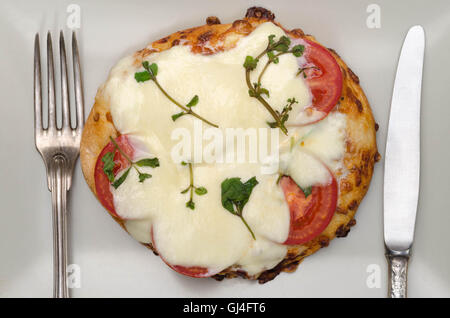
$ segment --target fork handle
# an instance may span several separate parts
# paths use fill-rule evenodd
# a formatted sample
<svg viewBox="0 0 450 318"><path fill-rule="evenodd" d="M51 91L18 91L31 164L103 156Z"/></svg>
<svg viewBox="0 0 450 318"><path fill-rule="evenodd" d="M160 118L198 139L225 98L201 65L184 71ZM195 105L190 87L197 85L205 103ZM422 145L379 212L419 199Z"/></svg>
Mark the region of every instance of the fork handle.
<svg viewBox="0 0 450 318"><path fill-rule="evenodd" d="M388 261L389 280L388 281L388 298L407 298L407 270L409 258L409 254L399 255L394 254L396 253L387 252L386 257Z"/></svg>
<svg viewBox="0 0 450 318"><path fill-rule="evenodd" d="M67 213L67 177L66 168L67 164L65 158L62 156L55 156L51 166L51 182L52 204L53 228L53 262L54 268L53 273L54 277L53 279L54 289L53 298L66 298L69 296L67 282L67 219L66 221Z"/></svg>

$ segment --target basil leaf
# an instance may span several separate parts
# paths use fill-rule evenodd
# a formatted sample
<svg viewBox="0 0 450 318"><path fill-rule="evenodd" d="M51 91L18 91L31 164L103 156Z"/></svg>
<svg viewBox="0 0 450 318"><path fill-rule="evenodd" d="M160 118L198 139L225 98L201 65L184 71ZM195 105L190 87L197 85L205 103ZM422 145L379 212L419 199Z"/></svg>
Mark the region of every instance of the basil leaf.
<svg viewBox="0 0 450 318"><path fill-rule="evenodd" d="M222 206L231 213L235 215L237 215L237 212L236 212L234 207L232 201L225 201L225 203L222 199Z"/></svg>
<svg viewBox="0 0 450 318"><path fill-rule="evenodd" d="M293 47L292 50L294 56L298 57L302 56L305 48L303 45L297 45Z"/></svg>
<svg viewBox="0 0 450 318"><path fill-rule="evenodd" d="M134 163L140 167L151 167L153 168L158 167L160 166L159 161L159 159L155 157L156 158L152 158L142 159Z"/></svg>
<svg viewBox="0 0 450 318"><path fill-rule="evenodd" d="M245 69L250 70L252 70L256 68L258 61L258 59L256 59L251 56L246 56L246 58L243 65Z"/></svg>
<svg viewBox="0 0 450 318"><path fill-rule="evenodd" d="M141 182L141 183L145 181L147 179L152 177L152 175L150 174L144 173L140 173L139 176L139 182Z"/></svg>
<svg viewBox="0 0 450 318"><path fill-rule="evenodd" d="M269 51L268 50L267 55L270 61L271 61L275 64L278 64L279 60L279 58L275 56L276 55L272 52L274 51Z"/></svg>
<svg viewBox="0 0 450 318"><path fill-rule="evenodd" d="M245 207L244 206L248 201L250 196L253 189L258 183L258 182L256 179L256 177L253 177L244 183L245 199L241 201L241 208Z"/></svg>
<svg viewBox="0 0 450 318"><path fill-rule="evenodd" d="M192 210L196 209L195 208L195 204L194 202L190 200L190 202L189 200L186 204L186 207L190 208Z"/></svg>
<svg viewBox="0 0 450 318"><path fill-rule="evenodd" d="M244 190L244 186L242 182L241 183L240 178L230 178L225 180L224 180L221 185L222 204L223 203L227 201L233 202L242 201L245 197Z"/></svg>
<svg viewBox="0 0 450 318"><path fill-rule="evenodd" d="M113 172L114 166L115 168L114 157L114 152L107 152L101 159L104 164L103 169L104 172L110 182L113 182L115 177Z"/></svg>
<svg viewBox="0 0 450 318"><path fill-rule="evenodd" d="M281 36L279 40L280 43L285 45L289 46L291 42L290 38L286 36Z"/></svg>
<svg viewBox="0 0 450 318"><path fill-rule="evenodd" d="M264 94L268 96L266 97L270 97L269 92L268 90L264 88L260 88L259 90L259 94L261 95Z"/></svg>
<svg viewBox="0 0 450 318"><path fill-rule="evenodd" d="M140 72L136 72L135 74L135 78L137 82L144 82L154 78L156 76L158 72L158 68L157 64L153 63L150 66L148 61L144 61L143 63L142 61L142 65L146 71Z"/></svg>
<svg viewBox="0 0 450 318"><path fill-rule="evenodd" d="M255 176L244 183L240 182L240 178L230 178L223 181L221 185L222 204L224 208L233 213L237 213L241 214L243 208L248 201L250 196L253 189L258 183ZM238 211L235 210L234 205Z"/></svg>
<svg viewBox="0 0 450 318"><path fill-rule="evenodd" d="M289 46L285 44L281 43L279 44L278 45L274 47L274 50L281 52L287 52L289 48Z"/></svg>
<svg viewBox="0 0 450 318"><path fill-rule="evenodd" d="M240 182L240 178L229 178L224 180L221 185L222 195L221 199L223 207L227 210L234 215L239 216L244 224L247 228L254 239L256 239L254 234L242 215L243 208L248 201L250 196L253 189L258 183L255 176L244 183Z"/></svg>
<svg viewBox="0 0 450 318"><path fill-rule="evenodd" d="M129 167L120 177L120 178L115 181L112 185L116 190L123 182L124 182L128 175L130 171L131 167Z"/></svg>
<svg viewBox="0 0 450 318"><path fill-rule="evenodd" d="M242 191L242 187L240 185L240 179L238 178L230 178L232 179L227 179L222 182L221 187L221 197L222 205L225 209L234 214L236 214L236 212L233 204L237 193Z"/></svg>
<svg viewBox="0 0 450 318"><path fill-rule="evenodd" d="M147 81L151 79L151 75L146 71L142 71L144 72L136 72L134 76L137 82L143 82Z"/></svg>
<svg viewBox="0 0 450 318"><path fill-rule="evenodd" d="M185 112L182 112L175 114L171 116L172 120L175 121L182 116L186 114Z"/></svg>
<svg viewBox="0 0 450 318"><path fill-rule="evenodd" d="M289 98L288 97L287 102L291 104L291 105L295 103L299 103L298 102L295 98L296 97L291 97L293 98Z"/></svg>
<svg viewBox="0 0 450 318"><path fill-rule="evenodd" d="M275 43L274 40L275 36L276 35L272 34L268 36L268 40L270 45L273 45Z"/></svg>
<svg viewBox="0 0 450 318"><path fill-rule="evenodd" d="M158 67L156 63L152 63L150 66L148 61L144 61L142 64L142 65L147 71L151 77L156 77L158 72Z"/></svg>
<svg viewBox="0 0 450 318"><path fill-rule="evenodd" d="M204 187L198 187L195 189L195 193L198 195L205 195L207 193L207 189Z"/></svg>
<svg viewBox="0 0 450 318"><path fill-rule="evenodd" d="M185 189L186 190L181 191L181 194L183 194L187 193L190 189L191 187L190 186Z"/></svg>
<svg viewBox="0 0 450 318"><path fill-rule="evenodd" d="M156 63L152 63L148 69L150 73L154 76L157 76L158 71L158 67Z"/></svg>
<svg viewBox="0 0 450 318"><path fill-rule="evenodd" d="M277 122L266 122L270 128L277 128L278 126Z"/></svg>
<svg viewBox="0 0 450 318"><path fill-rule="evenodd" d="M198 95L195 95L186 106L189 107L193 107L197 105L199 100L199 99Z"/></svg>

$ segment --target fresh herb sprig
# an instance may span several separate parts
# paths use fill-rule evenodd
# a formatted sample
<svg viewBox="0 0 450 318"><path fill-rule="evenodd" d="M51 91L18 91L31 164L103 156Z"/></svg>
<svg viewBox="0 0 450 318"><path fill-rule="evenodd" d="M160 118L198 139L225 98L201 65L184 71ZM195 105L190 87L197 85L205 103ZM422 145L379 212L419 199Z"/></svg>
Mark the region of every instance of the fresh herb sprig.
<svg viewBox="0 0 450 318"><path fill-rule="evenodd" d="M198 104L199 99L198 95L195 95L186 106L186 107L190 109ZM172 120L175 121L179 118L185 115L190 114L188 112L184 111L177 113L171 116Z"/></svg>
<svg viewBox="0 0 450 318"><path fill-rule="evenodd" d="M137 82L144 82L150 80L152 80L162 93L173 103L177 106L182 109L182 112L175 114L171 116L173 121L175 121L179 118L185 115L191 115L201 120L210 126L218 128L218 126L207 120L193 111L192 107L196 106L200 98L196 95L184 106L169 95L166 91L160 84L157 79L158 67L156 63L149 64L149 61L145 61L141 63L144 68L144 71L135 73L135 78Z"/></svg>
<svg viewBox="0 0 450 318"><path fill-rule="evenodd" d="M113 171L115 167L114 156L114 152L107 152L101 159L104 164L103 170L108 179L116 190L126 179L132 167L138 172L139 182L143 182L147 179L153 176L150 174L141 172L137 167L150 167L154 168L159 167L159 159L155 157L156 158L148 158L139 160L135 162L130 159L123 151L114 139L110 135L110 139L113 144L115 149L117 149L126 160L130 163L130 167L117 179L115 177Z"/></svg>
<svg viewBox="0 0 450 318"><path fill-rule="evenodd" d="M304 46L299 44L290 48L291 42L290 38L286 36L282 36L275 42L275 35L268 35L268 44L265 50L262 52L255 58L251 56L247 56L243 65L246 71L246 81L249 91L249 96L256 98L269 112L275 120L275 124L273 126L281 129L283 133L287 135L288 130L285 126L285 121L283 121L280 113L274 110L272 106L263 98L263 94L270 98L270 92L261 85L262 78L269 65L279 63L279 57L285 54L292 54L296 57L302 56L304 51ZM251 84L250 74L257 66L260 58L267 54L268 59L257 79L256 83Z"/></svg>
<svg viewBox="0 0 450 318"><path fill-rule="evenodd" d="M317 67L315 66L311 66L309 67L305 67L299 68L297 73L296 76L300 76L298 75L303 74L303 76L306 80L307 76L306 71L310 69L321 70Z"/></svg>
<svg viewBox="0 0 450 318"><path fill-rule="evenodd" d="M284 106L282 111L280 112L277 110L275 111L278 115L280 119L282 126L285 126L286 121L289 119L289 113L292 109L293 104L299 102L293 97L288 99L287 100L287 104ZM268 125L272 128L277 128L278 126L277 122L268 122Z"/></svg>
<svg viewBox="0 0 450 318"><path fill-rule="evenodd" d="M189 166L190 178L190 183L188 187L182 191L181 190L181 194L184 194L190 191L190 198L188 202L186 202L186 207L187 207L193 210L195 209L195 204L193 200L193 196L194 192L198 195L204 195L208 192L206 188L202 186L198 187L194 186L194 180L192 163L187 163L183 161L181 164L185 166L187 165Z"/></svg>
<svg viewBox="0 0 450 318"><path fill-rule="evenodd" d="M222 206L231 213L239 217L247 228L254 239L257 240L252 230L246 221L243 216L243 209L248 201L250 196L253 189L258 183L255 177L253 177L244 183L241 182L240 178L234 177L236 178L229 178L224 180L221 185L221 196Z"/></svg>

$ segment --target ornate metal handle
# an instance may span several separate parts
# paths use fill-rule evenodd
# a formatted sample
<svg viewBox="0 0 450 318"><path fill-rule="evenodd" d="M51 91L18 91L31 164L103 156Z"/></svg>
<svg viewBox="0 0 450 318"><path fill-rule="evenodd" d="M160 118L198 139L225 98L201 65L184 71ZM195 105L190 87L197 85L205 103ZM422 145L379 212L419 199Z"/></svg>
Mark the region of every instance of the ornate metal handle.
<svg viewBox="0 0 450 318"><path fill-rule="evenodd" d="M51 167L51 182L53 226L53 239L54 289L54 298L66 298L69 296L67 284L67 227L66 214L67 184L66 161L64 157L60 156L56 156L53 160Z"/></svg>
<svg viewBox="0 0 450 318"><path fill-rule="evenodd" d="M388 252L386 255L388 262L389 268L388 297L393 298L407 298L407 268L409 257L409 255L396 255L392 253Z"/></svg>

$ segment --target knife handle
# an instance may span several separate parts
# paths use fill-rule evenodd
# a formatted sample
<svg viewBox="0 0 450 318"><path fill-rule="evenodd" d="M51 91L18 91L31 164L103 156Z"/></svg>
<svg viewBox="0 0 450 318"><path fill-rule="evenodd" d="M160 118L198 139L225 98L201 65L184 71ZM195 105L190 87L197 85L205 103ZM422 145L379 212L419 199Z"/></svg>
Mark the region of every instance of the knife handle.
<svg viewBox="0 0 450 318"><path fill-rule="evenodd" d="M409 255L398 255L387 252L386 256L388 263L389 268L388 295L389 298L407 298L407 270Z"/></svg>

